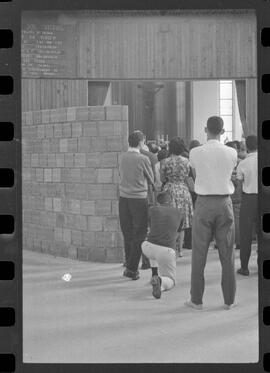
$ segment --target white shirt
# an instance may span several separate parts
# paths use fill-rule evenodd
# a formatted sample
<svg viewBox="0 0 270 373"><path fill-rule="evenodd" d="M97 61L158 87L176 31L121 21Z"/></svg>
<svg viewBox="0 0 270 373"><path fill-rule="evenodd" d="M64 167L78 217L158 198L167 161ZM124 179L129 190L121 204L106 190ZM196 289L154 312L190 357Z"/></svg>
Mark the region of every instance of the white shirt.
<svg viewBox="0 0 270 373"><path fill-rule="evenodd" d="M258 193L258 161L257 152L253 152L255 153L249 153L245 159L240 162L237 168L237 179L243 181L243 192L250 194L253 193Z"/></svg>
<svg viewBox="0 0 270 373"><path fill-rule="evenodd" d="M237 153L235 149L222 144L217 140L208 140L206 144L192 149L190 152L189 158L191 166L196 171L195 186L195 192L200 195L222 195L233 194L234 190L234 186L231 180L232 173L237 164Z"/></svg>

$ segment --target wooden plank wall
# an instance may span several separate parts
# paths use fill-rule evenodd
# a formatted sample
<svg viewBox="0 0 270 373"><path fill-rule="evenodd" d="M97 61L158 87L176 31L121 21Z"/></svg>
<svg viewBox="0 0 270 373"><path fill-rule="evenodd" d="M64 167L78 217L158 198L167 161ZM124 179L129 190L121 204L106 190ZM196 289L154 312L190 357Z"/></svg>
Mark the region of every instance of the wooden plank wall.
<svg viewBox="0 0 270 373"><path fill-rule="evenodd" d="M77 15L79 35L78 47L79 51L77 76L81 78L102 79L128 79L132 78L145 79L210 79L241 78L256 77L256 20L255 13L248 11L237 11L233 12L218 12L196 14L196 12L167 16L105 16Z"/></svg>
<svg viewBox="0 0 270 373"><path fill-rule="evenodd" d="M86 80L51 79L22 79L22 111L29 111L49 109L77 106L87 106L88 81Z"/></svg>
<svg viewBox="0 0 270 373"><path fill-rule="evenodd" d="M75 71L65 78L102 79L176 79L180 80L189 79L198 79L253 78L257 76L256 55L256 16L255 11L247 10L215 11L180 11L160 16L147 12L121 12L103 12L95 13L90 11L37 13L38 12L24 12L23 27L27 27L27 23L37 23L39 19L44 23L60 23L67 22L74 25L76 52L70 58ZM65 48L70 48L64 43Z"/></svg>
<svg viewBox="0 0 270 373"><path fill-rule="evenodd" d="M145 132L145 127L143 113L143 105L144 105L142 97L141 91L138 87L139 82L135 81L131 82L132 81L123 81L121 82L112 82L112 103L118 105L128 105L129 109L129 132L133 131L136 129Z"/></svg>
<svg viewBox="0 0 270 373"><path fill-rule="evenodd" d="M258 119L257 114L258 116L257 105L257 79L247 79L246 82L246 109L247 129L248 127L247 135L257 135L258 127Z"/></svg>

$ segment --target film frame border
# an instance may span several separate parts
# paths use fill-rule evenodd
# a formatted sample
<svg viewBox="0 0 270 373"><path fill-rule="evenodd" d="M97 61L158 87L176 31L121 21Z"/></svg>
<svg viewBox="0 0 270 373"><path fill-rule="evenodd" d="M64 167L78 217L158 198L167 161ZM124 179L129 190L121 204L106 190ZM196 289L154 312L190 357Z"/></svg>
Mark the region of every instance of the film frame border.
<svg viewBox="0 0 270 373"><path fill-rule="evenodd" d="M20 201L21 187L20 176L21 172L20 155L21 151L19 138L21 138L20 125L20 79L16 79L20 73L20 56L18 52L20 48L20 35L17 28L20 23L19 13L15 11L15 5L11 3L0 3L0 33L2 41L0 43L0 110L1 114L0 123L0 186L1 202L0 219L1 223L0 234L0 303L0 370L16 370L16 356L20 355L20 348L19 337L21 330L22 318L20 318L20 299L19 294L22 290L19 279L21 275L19 262L21 263L19 244L21 240L21 231L19 227L21 223L21 206Z"/></svg>
<svg viewBox="0 0 270 373"><path fill-rule="evenodd" d="M14 275L8 270L7 280L0 279L0 316L6 313L12 321L7 325L0 326L0 371L48 372L48 370L57 372L64 371L102 371L107 368L111 371L126 370L131 372L139 367L135 364L23 364L22 357L22 225L21 132L21 64L20 36L21 32L21 12L25 10L76 10L93 9L104 10L123 9L127 10L172 9L255 9L257 19L257 60L258 106L259 180L259 207L261 226L259 234L259 274L258 278L259 292L259 363L252 364L164 364L164 370L175 371L181 367L185 372L193 372L201 369L210 372L222 372L226 365L226 371L233 372L244 366L246 372L263 371L270 371L270 330L266 321L269 317L270 311L270 255L268 251L269 239L270 190L268 184L263 184L262 174L264 167L269 167L270 151L269 142L270 136L262 135L268 131L266 127L270 122L270 112L268 83L270 75L269 63L270 59L270 48L266 45L262 45L262 30L270 27L270 0L225 0L217 2L212 0L186 0L159 2L154 4L149 1L134 1L128 4L124 1L116 1L112 4L105 0L87 2L86 0L73 1L69 0L47 0L45 5L42 0L36 1L30 0L0 2L0 30L12 30L14 42L11 48L0 49L0 85L2 76L12 76L14 84L13 93L6 95L0 95L0 173L5 169L14 170L14 186L5 186L0 188L0 215L13 216L15 220L14 231L0 234L0 264L1 268L7 268L7 263L13 269ZM9 135L8 140L3 140L2 123L7 123L14 126L14 137ZM154 369L155 364L139 364L140 368ZM8 222L3 225L11 227ZM160 363L158 369L162 369ZM263 232L263 223L265 228Z"/></svg>

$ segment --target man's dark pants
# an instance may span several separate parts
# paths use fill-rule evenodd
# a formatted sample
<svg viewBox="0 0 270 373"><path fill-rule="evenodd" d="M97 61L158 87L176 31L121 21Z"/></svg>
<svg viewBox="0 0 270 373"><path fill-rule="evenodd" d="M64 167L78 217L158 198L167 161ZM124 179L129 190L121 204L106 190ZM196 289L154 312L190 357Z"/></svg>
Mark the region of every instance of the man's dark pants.
<svg viewBox="0 0 270 373"><path fill-rule="evenodd" d="M258 194L249 194L243 193L242 198L240 212L240 253L241 269L248 269L248 265L251 253L252 238L253 234L253 229L255 225L258 229Z"/></svg>
<svg viewBox="0 0 270 373"><path fill-rule="evenodd" d="M195 207L192 231L192 262L191 285L191 301L196 304L202 304L205 283L204 278L204 273L209 245L214 235L218 248L219 256L222 268L222 274L221 285L225 304L230 305L234 303L236 288L234 261L234 218L232 202L230 196L198 196Z"/></svg>
<svg viewBox="0 0 270 373"><path fill-rule="evenodd" d="M147 234L148 218L148 202L147 198L139 199L141 198L128 198L120 197L119 202L119 211L120 225L123 235L124 239L124 243L126 263L126 268L134 272L137 271L141 255L142 254L141 247L142 242L145 240Z"/></svg>

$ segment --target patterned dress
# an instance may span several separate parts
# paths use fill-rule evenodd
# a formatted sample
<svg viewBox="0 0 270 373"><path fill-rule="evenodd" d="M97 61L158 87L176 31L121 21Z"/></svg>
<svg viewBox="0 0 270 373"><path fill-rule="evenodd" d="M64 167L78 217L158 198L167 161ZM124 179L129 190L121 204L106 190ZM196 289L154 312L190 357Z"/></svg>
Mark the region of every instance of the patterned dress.
<svg viewBox="0 0 270 373"><path fill-rule="evenodd" d="M172 198L173 203L174 207L180 209L184 216L184 220L183 229L186 229L192 226L193 208L192 198L186 183L186 179L189 175L190 171L190 167L189 160L181 156L172 155L166 159L162 162L161 171L161 179L165 181L164 190L169 192Z"/></svg>

